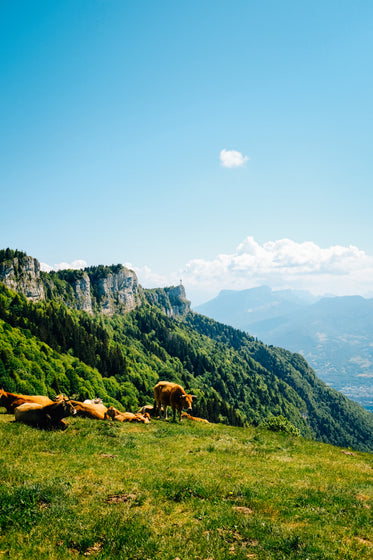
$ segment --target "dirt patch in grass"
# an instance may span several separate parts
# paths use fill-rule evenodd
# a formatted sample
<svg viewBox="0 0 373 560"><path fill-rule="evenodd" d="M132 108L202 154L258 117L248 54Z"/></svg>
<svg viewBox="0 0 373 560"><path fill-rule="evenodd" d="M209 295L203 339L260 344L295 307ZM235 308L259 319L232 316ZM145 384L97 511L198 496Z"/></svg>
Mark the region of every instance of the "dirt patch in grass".
<svg viewBox="0 0 373 560"><path fill-rule="evenodd" d="M234 510L242 514L247 515L251 515L254 513L253 509L249 508L250 507L240 506L233 506L233 510Z"/></svg>
<svg viewBox="0 0 373 560"><path fill-rule="evenodd" d="M108 496L107 497L105 501L107 502L105 503L116 503L131 502L136 501L139 496L138 494L126 493L119 493L117 494L112 494Z"/></svg>

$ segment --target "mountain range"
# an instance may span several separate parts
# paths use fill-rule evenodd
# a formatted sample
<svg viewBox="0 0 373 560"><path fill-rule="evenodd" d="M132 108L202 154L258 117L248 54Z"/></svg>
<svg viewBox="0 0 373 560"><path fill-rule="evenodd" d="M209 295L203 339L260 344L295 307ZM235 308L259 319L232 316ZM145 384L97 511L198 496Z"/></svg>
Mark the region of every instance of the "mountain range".
<svg viewBox="0 0 373 560"><path fill-rule="evenodd" d="M373 299L366 299L360 296L328 297L318 298L307 292L288 290L274 291L265 285L257 288L240 291L223 290L217 297L202 305L196 307L195 311L244 331L268 344L283 347L303 355L321 379L329 385L353 399L369 410L373 412Z"/></svg>
<svg viewBox="0 0 373 560"><path fill-rule="evenodd" d="M267 345L247 333L192 311L182 285L148 290L141 287L134 272L120 265L90 267L83 270L65 270L57 272L42 272L38 260L20 251L8 249L0 251L0 387L12 392L53 396L63 393L77 400L100 397L107 406L113 405L120 410L136 411L142 405L154 402L153 387L160 380L177 382L198 397L193 409L195 415L209 420L239 426L267 424L272 419L287 420L302 436L333 444L373 452L373 414L321 381L303 357L286 349ZM303 296L298 294L300 305L305 305Z"/></svg>

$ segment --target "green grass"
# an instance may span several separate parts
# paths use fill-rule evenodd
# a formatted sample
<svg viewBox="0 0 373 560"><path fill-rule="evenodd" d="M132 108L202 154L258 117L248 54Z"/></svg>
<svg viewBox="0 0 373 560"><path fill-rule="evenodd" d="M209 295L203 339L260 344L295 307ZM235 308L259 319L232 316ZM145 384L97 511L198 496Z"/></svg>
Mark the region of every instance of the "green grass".
<svg viewBox="0 0 373 560"><path fill-rule="evenodd" d="M0 558L54 560L77 558L145 560L191 560L264 559L355 560L373 559L373 455L355 452L270 431L184 421L181 425L154 420L147 426L74 419L69 419L69 428L64 432L45 432L15 423L10 415L0 414Z"/></svg>

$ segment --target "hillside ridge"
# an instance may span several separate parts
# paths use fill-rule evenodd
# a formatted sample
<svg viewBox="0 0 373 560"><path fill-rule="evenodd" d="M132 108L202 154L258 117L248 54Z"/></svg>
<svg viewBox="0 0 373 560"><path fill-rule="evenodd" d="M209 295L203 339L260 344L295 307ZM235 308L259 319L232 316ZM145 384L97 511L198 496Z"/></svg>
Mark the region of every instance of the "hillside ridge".
<svg viewBox="0 0 373 560"><path fill-rule="evenodd" d="M9 288L24 295L29 300L35 302L54 299L62 302L72 309L81 310L91 313L96 312L111 316L117 313L126 313L141 305L144 299L161 308L165 314L171 317L186 314L190 309L190 303L186 297L185 290L182 285L148 290L142 288L134 271L120 264L109 266L100 265L77 270L68 269L46 272L41 271L40 263L36 258L29 256L22 252L7 249L0 252L0 280Z"/></svg>
<svg viewBox="0 0 373 560"><path fill-rule="evenodd" d="M211 421L240 426L251 424L258 425L273 417L284 416L303 436L334 444L373 452L373 415L321 382L302 356L274 347L267 346L250 335L191 311L182 286L142 291L139 305L128 311L113 314L75 309L76 300L67 276L79 277L87 271L62 271L62 275L52 275L53 285L50 296L36 302L8 288L0 281L0 386L12 392L55 395L62 392L81 400L98 396L106 403L133 412L143 405L154 401L153 387L160 380L174 381L198 396L194 409L195 414ZM107 277L108 268L113 275L118 272L111 267L98 267L94 273ZM73 306L68 306L70 295Z"/></svg>
<svg viewBox="0 0 373 560"><path fill-rule="evenodd" d="M264 286L248 290L230 291L225 290L212 300L194 309L198 312L256 336L266 344L282 347L303 355L324 382L357 402L373 413L373 299L360 296L325 296L316 298L307 293L294 291L276 291Z"/></svg>

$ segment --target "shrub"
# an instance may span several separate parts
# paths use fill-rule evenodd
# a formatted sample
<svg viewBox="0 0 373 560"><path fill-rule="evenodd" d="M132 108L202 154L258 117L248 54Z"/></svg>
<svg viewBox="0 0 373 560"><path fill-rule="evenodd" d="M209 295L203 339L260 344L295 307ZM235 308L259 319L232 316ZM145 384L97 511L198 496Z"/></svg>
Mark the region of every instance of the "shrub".
<svg viewBox="0 0 373 560"><path fill-rule="evenodd" d="M277 416L270 416L260 425L265 428L272 431L278 432L282 432L290 434L299 437L300 433L299 429L294 426L288 419L281 415Z"/></svg>

